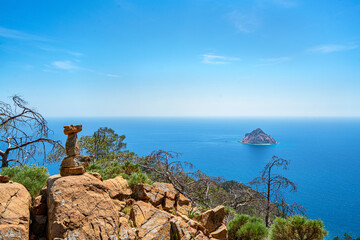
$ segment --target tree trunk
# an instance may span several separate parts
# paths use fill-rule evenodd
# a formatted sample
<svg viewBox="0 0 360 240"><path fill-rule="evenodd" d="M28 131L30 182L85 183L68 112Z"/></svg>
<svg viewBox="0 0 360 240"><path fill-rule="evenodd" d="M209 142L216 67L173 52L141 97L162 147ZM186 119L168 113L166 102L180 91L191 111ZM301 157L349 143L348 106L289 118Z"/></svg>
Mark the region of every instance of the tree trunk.
<svg viewBox="0 0 360 240"><path fill-rule="evenodd" d="M8 153L6 153L1 156L2 158L2 163L1 168L9 167L8 166Z"/></svg>
<svg viewBox="0 0 360 240"><path fill-rule="evenodd" d="M269 223L270 209L270 204L271 200L270 202L271 186L271 168L269 168L267 187L268 187L267 190L267 197L266 214L265 219L266 227L269 227Z"/></svg>

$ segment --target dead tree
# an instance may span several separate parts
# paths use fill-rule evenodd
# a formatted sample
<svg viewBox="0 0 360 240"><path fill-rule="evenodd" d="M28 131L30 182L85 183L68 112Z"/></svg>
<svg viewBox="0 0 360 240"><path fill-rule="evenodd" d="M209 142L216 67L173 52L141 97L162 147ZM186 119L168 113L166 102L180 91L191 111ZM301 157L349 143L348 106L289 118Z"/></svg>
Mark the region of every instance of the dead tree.
<svg viewBox="0 0 360 240"><path fill-rule="evenodd" d="M224 180L220 177L210 177L199 171L189 171L194 167L191 163L177 159L180 154L175 152L159 150L152 153L141 161L139 165L156 180L172 183L176 190L181 193L192 201L192 203L196 205L200 203L207 207L211 207L215 205L216 198L221 198L221 192L216 190L220 187L220 183Z"/></svg>
<svg viewBox="0 0 360 240"><path fill-rule="evenodd" d="M18 96L13 96L12 99L13 103L10 104L0 101L0 146L1 168L6 167L12 162L22 165L32 159L36 162L35 156L39 153L44 154L44 162L46 158L46 145L56 146L58 142L48 138L48 135L50 131L47 125L47 122L40 113L28 107L26 102Z"/></svg>
<svg viewBox="0 0 360 240"><path fill-rule="evenodd" d="M249 183L255 186L257 191L264 197L266 206L265 209L265 222L268 227L270 223L270 215L274 210L278 210L286 212L291 214L297 212L301 214L305 213L305 209L301 206L296 203L290 205L285 203L285 199L283 196L283 191L287 190L291 192L296 192L297 188L295 184L287 178L278 174L274 173L275 169L280 167L286 170L289 164L289 161L284 159L273 156L270 162L266 165L261 173L261 176L256 178Z"/></svg>

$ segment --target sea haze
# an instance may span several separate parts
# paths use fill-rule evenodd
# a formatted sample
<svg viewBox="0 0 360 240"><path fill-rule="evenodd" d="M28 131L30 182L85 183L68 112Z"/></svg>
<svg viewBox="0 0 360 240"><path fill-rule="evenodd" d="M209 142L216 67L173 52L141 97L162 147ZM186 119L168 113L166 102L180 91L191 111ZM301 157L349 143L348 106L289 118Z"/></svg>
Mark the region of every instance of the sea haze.
<svg viewBox="0 0 360 240"><path fill-rule="evenodd" d="M49 127L54 130L53 138L60 139L64 144L66 137L62 131L62 126L69 124L83 124L83 130L80 135L90 135L100 127L110 127L120 134L126 134L127 149L141 155L145 155L159 149L175 151L182 153L181 159L191 162L199 169L210 175L221 176L246 183L256 177L273 155L292 161L289 170L280 172L297 184L298 192L288 195L289 200L294 200L306 207L309 217L323 220L326 228L330 232L329 236L341 235L345 232L356 237L360 237L360 206L359 202L360 196L360 119L327 119L323 118L315 119L303 118L299 119L291 118L274 119L258 118L254 119L246 118L239 119L235 118L130 118L56 119L49 119ZM239 143L246 133L250 132L259 127L281 144L270 146L253 146ZM51 175L59 173L59 165L50 165L49 170Z"/></svg>

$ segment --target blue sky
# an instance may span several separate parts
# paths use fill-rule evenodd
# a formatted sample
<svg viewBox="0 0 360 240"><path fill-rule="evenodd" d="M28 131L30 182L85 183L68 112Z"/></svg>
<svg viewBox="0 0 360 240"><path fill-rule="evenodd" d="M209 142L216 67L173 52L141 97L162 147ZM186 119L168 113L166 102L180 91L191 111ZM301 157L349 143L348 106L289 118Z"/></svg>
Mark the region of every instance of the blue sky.
<svg viewBox="0 0 360 240"><path fill-rule="evenodd" d="M133 1L127 0L81 1L29 1L0 0L0 101L10 101L9 96L19 94L46 117L173 116L337 116L343 117L360 116L360 2L327 0L308 1L288 0L219 1L203 0Z"/></svg>

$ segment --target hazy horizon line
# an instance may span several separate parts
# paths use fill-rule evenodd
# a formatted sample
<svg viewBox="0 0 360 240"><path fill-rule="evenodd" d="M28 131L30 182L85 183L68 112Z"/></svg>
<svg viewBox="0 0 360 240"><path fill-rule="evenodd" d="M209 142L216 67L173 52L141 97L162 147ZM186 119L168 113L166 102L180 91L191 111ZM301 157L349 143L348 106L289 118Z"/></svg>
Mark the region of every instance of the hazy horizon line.
<svg viewBox="0 0 360 240"><path fill-rule="evenodd" d="M302 115L296 116L280 116L282 115L276 116L259 116L256 115L252 116L45 116L45 118L108 118L106 119L113 118L360 118L360 116L330 116L332 115L326 116L315 116L317 115L311 116L306 115L300 116Z"/></svg>

